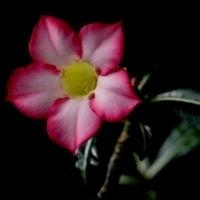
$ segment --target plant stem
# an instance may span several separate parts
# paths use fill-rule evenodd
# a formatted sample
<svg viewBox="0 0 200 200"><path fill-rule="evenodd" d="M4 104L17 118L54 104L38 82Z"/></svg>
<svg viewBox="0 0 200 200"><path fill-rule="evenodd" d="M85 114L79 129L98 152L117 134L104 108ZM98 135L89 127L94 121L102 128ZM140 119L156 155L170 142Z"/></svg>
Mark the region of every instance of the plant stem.
<svg viewBox="0 0 200 200"><path fill-rule="evenodd" d="M98 194L99 198L102 199L106 198L107 195L109 190L112 190L118 186L118 182L120 177L122 173L122 166L121 159L126 151L125 144L129 139L129 135L128 132L130 125L130 123L127 119L124 124L124 127L122 132L115 146L114 151L110 159L108 166L108 168L105 182L104 183Z"/></svg>

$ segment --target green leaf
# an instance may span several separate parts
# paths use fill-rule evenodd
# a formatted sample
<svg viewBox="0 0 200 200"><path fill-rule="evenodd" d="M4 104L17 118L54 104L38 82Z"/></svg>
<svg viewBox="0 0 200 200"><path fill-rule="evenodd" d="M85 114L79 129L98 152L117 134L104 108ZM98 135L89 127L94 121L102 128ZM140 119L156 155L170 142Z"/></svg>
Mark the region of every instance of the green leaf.
<svg viewBox="0 0 200 200"><path fill-rule="evenodd" d="M193 112L180 109L174 109L177 114L183 119L186 121L187 121L194 127L199 131L200 131L200 110L199 108L194 112L193 110Z"/></svg>
<svg viewBox="0 0 200 200"><path fill-rule="evenodd" d="M158 95L154 98L150 100L150 102L154 102L171 101L182 102L191 104L200 105L200 91L191 89L179 89L175 90L163 93Z"/></svg>
<svg viewBox="0 0 200 200"><path fill-rule="evenodd" d="M185 121L181 121L181 122L178 126L173 129L169 135L165 140L159 150L156 157L153 162L150 162L150 161L149 157L146 157L143 162L139 162L139 161L135 155L134 156L135 158L138 171L147 179L151 179L155 177L167 164L173 160L185 155L189 153L199 145L200 145L200 136L196 130L187 123Z"/></svg>
<svg viewBox="0 0 200 200"><path fill-rule="evenodd" d="M141 180L140 180L137 178L132 176L126 175L121 175L120 179L119 180L119 184L122 185L137 185L141 184Z"/></svg>
<svg viewBox="0 0 200 200"><path fill-rule="evenodd" d="M200 131L200 91L192 89L177 89L179 90L175 90L160 94L151 100L151 102L161 102L169 107L175 111L183 120L187 121L194 127L198 130Z"/></svg>
<svg viewBox="0 0 200 200"><path fill-rule="evenodd" d="M200 137L196 130L187 123L183 121L179 124L180 125L173 129L171 133L166 139L162 145L157 155L157 157L161 156L174 145L174 149L171 154L172 157L172 154L174 158L177 158L181 156L185 155L191 151L198 145L200 144Z"/></svg>

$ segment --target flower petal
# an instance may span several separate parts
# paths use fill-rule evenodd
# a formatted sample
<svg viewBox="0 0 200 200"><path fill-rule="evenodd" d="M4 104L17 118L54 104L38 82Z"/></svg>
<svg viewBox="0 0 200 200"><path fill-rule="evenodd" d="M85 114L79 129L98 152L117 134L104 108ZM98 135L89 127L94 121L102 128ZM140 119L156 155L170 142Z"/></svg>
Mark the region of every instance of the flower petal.
<svg viewBox="0 0 200 200"><path fill-rule="evenodd" d="M55 142L60 145L74 153L79 146L81 145L97 133L102 123L98 116L90 109L89 104L89 100L86 98L75 98L73 99L61 98L56 100L51 109L47 123L47 127L50 138Z"/></svg>
<svg viewBox="0 0 200 200"><path fill-rule="evenodd" d="M121 23L118 23L107 25L99 23L95 23L84 26L79 33L79 37L81 38L83 49L83 54L82 58L87 61L95 67L100 69L101 70L101 74L104 75L110 71L118 66L121 59L123 55L123 51L124 47L123 42L123 33Z"/></svg>
<svg viewBox="0 0 200 200"><path fill-rule="evenodd" d="M95 94L94 98L91 99L90 104L91 109L102 119L106 120L107 121L113 122L121 120L129 114L135 106L142 102L141 101L134 93L131 87L131 83L127 73L122 69L117 69L117 70L105 76L99 76L96 91L95 89Z"/></svg>
<svg viewBox="0 0 200 200"><path fill-rule="evenodd" d="M24 67L18 68L12 75L9 80L8 87L8 94L7 99L14 103L17 108L23 113L28 116L35 118L43 118L47 117L49 110L53 103L58 97L62 97L62 91L59 80L60 72L54 66L38 63L34 63Z"/></svg>
<svg viewBox="0 0 200 200"><path fill-rule="evenodd" d="M60 69L71 63L72 61L80 59L82 53L82 49L80 41L77 35L69 25L63 21L49 16L42 16L39 22L35 28L32 35L29 46L30 53L34 61L54 65Z"/></svg>

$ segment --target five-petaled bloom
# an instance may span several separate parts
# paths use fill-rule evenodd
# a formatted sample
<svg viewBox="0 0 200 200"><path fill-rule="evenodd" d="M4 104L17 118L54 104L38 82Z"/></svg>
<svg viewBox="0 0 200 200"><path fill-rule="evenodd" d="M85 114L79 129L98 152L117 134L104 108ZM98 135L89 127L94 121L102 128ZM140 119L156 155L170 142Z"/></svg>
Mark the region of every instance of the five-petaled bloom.
<svg viewBox="0 0 200 200"><path fill-rule="evenodd" d="M34 62L25 67L18 68L12 75L8 84L8 94L7 99L11 101L21 112L30 117L37 118L47 118L47 128L50 138L55 142L73 152L82 144L97 133L101 126L103 120L114 122L121 120L130 113L135 106L141 102L137 96L133 92L128 74L125 70L118 68L118 65L121 60L123 53L123 33L121 23L109 24L94 23L84 26L77 35L71 27L63 21L49 16L42 16L33 31L29 45L30 54Z"/></svg>

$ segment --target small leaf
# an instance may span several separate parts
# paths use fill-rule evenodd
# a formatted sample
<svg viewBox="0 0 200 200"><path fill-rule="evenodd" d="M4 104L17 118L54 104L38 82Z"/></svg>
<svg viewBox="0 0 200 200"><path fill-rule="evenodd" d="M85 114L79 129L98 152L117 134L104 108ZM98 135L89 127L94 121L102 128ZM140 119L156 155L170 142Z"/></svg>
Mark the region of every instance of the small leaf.
<svg viewBox="0 0 200 200"><path fill-rule="evenodd" d="M137 154L140 159L141 160L142 160L146 157L149 145L151 138L152 133L151 132L151 128L145 124L142 123L134 124L135 123L131 124L129 131L129 133L131 136L132 145L133 151Z"/></svg>
<svg viewBox="0 0 200 200"><path fill-rule="evenodd" d="M83 146L78 149L77 154L76 168L77 168L81 171L84 181L86 187L92 196L95 196L100 189L104 182L105 181L108 164L110 157L112 154L117 138L122 130L123 126L123 123L104 123L98 135L89 140Z"/></svg>
<svg viewBox="0 0 200 200"><path fill-rule="evenodd" d="M141 184L141 181L137 178L132 176L126 175L121 175L120 179L119 180L119 184L122 185L137 185Z"/></svg>
<svg viewBox="0 0 200 200"><path fill-rule="evenodd" d="M176 90L175 90L163 93L158 95L154 98L150 100L150 102L154 102L169 101L175 101L187 103L193 104L200 105L200 91L191 89L178 89Z"/></svg>
<svg viewBox="0 0 200 200"><path fill-rule="evenodd" d="M88 170L92 167L98 167L99 165L99 157L98 152L96 146L97 138L93 137L95 138L92 138L84 145L80 148L79 149L77 153L77 158L78 158L76 162L76 168L80 169L82 171L82 175L84 179L86 187L88 184Z"/></svg>

